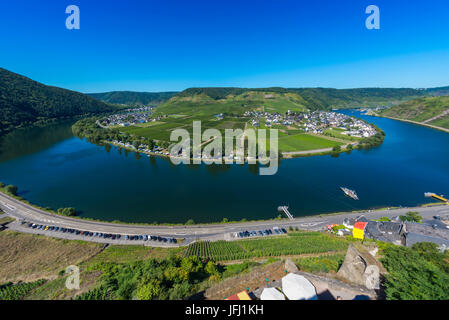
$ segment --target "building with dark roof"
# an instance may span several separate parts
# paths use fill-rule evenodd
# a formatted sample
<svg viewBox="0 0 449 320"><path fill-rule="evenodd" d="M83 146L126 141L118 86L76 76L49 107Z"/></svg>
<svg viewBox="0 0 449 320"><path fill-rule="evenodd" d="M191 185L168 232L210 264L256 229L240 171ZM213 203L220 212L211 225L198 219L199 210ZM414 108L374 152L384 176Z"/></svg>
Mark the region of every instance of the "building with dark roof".
<svg viewBox="0 0 449 320"><path fill-rule="evenodd" d="M402 223L389 222L369 221L365 229L365 237L376 240L381 241L393 243L399 245L403 245L405 241L404 242L404 237L402 233Z"/></svg>
<svg viewBox="0 0 449 320"><path fill-rule="evenodd" d="M449 229L445 228L440 228L436 223L432 224L422 224L411 222L405 222L403 225L403 232L405 236L405 242L406 246L410 247L414 244L420 242L429 242L434 243L438 245L444 245L449 246Z"/></svg>

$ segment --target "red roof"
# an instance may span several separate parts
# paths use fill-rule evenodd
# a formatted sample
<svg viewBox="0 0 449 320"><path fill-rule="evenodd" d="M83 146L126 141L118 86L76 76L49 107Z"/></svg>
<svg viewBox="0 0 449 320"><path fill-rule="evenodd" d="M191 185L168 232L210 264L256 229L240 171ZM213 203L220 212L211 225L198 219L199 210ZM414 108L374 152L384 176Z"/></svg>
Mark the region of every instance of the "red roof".
<svg viewBox="0 0 449 320"><path fill-rule="evenodd" d="M367 224L367 222L357 222L354 224L354 228L362 230L364 230Z"/></svg>

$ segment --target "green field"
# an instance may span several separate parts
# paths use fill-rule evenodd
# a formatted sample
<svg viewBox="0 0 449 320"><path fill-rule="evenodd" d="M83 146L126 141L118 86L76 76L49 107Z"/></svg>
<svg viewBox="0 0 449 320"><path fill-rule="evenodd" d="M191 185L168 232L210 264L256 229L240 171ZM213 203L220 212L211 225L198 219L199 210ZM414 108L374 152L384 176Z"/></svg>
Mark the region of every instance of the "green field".
<svg viewBox="0 0 449 320"><path fill-rule="evenodd" d="M325 132L323 133L327 136L345 140L348 141L353 141L353 142L362 140L362 138L361 138L350 136L345 135L341 133L341 132L345 131L343 129L333 128L323 131Z"/></svg>
<svg viewBox="0 0 449 320"><path fill-rule="evenodd" d="M307 134L298 134L294 135L291 135L279 138L278 143L278 147L283 152L296 151L300 151L313 150L318 149L331 148L338 145L340 146L344 144L344 143L333 141L328 139Z"/></svg>
<svg viewBox="0 0 449 320"><path fill-rule="evenodd" d="M305 257L294 260L299 269L304 272L317 273L327 273L332 271L337 272L344 260L345 254L340 253L340 254L323 255L318 257Z"/></svg>

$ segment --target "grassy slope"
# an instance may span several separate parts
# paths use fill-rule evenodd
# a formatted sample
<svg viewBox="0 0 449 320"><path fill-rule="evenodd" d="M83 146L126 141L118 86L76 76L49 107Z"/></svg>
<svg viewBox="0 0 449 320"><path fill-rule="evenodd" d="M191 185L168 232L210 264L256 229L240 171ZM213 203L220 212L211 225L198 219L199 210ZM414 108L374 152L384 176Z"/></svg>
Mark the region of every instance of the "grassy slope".
<svg viewBox="0 0 449 320"><path fill-rule="evenodd" d="M419 122L422 122L439 115L444 111L449 109L449 96L443 96L441 97L430 97L411 100L395 107L393 107L382 112L381 115L389 117L397 118ZM429 122L429 124L442 127L449 129L449 115Z"/></svg>
<svg viewBox="0 0 449 320"><path fill-rule="evenodd" d="M78 241L67 241L29 234L24 234L7 231L1 231L0 236L0 283L11 281L16 282L20 280L25 281L33 281L42 278L53 278L60 270L64 270L67 266L79 263L89 258L97 253L101 250L102 245Z"/></svg>

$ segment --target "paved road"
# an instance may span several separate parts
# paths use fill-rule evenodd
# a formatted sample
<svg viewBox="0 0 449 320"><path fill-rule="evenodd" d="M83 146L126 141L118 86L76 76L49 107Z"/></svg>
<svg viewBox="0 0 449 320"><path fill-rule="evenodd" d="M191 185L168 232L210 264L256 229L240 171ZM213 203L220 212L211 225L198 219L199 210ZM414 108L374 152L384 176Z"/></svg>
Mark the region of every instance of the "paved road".
<svg viewBox="0 0 449 320"><path fill-rule="evenodd" d="M346 217L356 217L362 214L371 219L376 219L383 216L392 217L404 214L409 211L419 211L422 216L427 219L437 215L444 216L449 214L449 206L445 205L423 208L403 208L391 210L369 211L363 211L332 215L321 215L301 218L253 222L184 226L153 226L111 223L92 221L61 216L52 214L19 201L5 194L0 193L0 208L9 216L16 218L16 221L8 225L8 229L29 233L37 233L58 238L73 239L104 243L125 244L134 244L169 247L177 245L152 241L143 241L121 240L104 239L65 233L37 230L23 226L18 221L25 220L32 223L75 229L83 231L128 235L137 235L144 234L165 237L172 237L186 240L180 245L186 245L198 239L203 240L234 240L233 233L246 230L253 231L272 228L276 226L287 228L291 226L306 230L316 231L325 229L327 224L340 224Z"/></svg>

